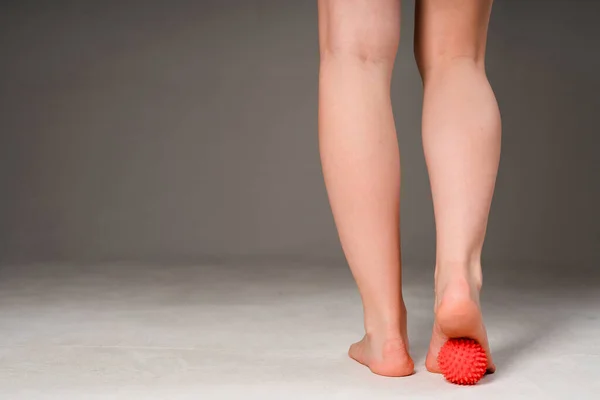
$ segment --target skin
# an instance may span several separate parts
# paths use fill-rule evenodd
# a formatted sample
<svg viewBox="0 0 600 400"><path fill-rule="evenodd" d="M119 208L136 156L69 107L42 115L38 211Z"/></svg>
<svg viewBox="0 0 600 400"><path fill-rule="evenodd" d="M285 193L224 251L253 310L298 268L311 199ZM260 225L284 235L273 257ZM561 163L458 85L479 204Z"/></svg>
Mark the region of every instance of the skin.
<svg viewBox="0 0 600 400"><path fill-rule="evenodd" d="M341 243L361 296L364 312L365 337L350 347L349 356L370 368L374 373L389 376L405 376L413 373L414 365L409 353L405 309L402 293L399 221L400 159L390 96L390 85L400 34L400 0L319 0L320 77L319 82L319 143L326 187ZM491 10L491 0L417 0L415 43L415 57L424 83L423 141L433 197L436 223L435 320L426 366L430 372L439 372L436 359L439 350L448 337L470 337L480 342L488 354L488 372L495 370L480 309L479 294L482 285L481 254L500 156L500 117L497 104L485 73L484 62L487 27Z"/></svg>

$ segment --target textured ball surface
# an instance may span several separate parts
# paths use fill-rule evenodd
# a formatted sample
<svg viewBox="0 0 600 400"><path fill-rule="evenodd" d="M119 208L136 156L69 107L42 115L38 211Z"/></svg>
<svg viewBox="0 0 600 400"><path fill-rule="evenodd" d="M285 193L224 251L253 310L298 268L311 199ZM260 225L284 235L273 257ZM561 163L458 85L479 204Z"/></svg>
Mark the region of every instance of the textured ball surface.
<svg viewBox="0 0 600 400"><path fill-rule="evenodd" d="M487 367L487 359L484 348L475 340L466 338L449 339L442 347L438 355L438 364L443 375L449 382L462 385L474 385L485 375Z"/></svg>

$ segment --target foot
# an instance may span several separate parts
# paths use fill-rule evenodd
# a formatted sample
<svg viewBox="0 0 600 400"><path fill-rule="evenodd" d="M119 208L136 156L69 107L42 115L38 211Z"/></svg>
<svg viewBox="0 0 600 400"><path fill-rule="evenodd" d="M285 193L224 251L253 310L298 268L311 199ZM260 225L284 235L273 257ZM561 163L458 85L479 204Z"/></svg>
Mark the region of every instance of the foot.
<svg viewBox="0 0 600 400"><path fill-rule="evenodd" d="M472 276L453 273L446 276L439 274L436 284L436 295L435 318L431 342L426 359L426 367L430 372L441 373L437 361L438 353L448 338L458 338L463 337L475 339L485 349L488 361L487 373L493 373L495 369L492 359L479 301L480 281L474 273Z"/></svg>
<svg viewBox="0 0 600 400"><path fill-rule="evenodd" d="M384 329L366 334L362 340L351 345L348 353L350 357L369 368L373 373L384 376L397 377L407 376L414 373L414 364L408 352L408 338L406 330L406 322L402 329Z"/></svg>

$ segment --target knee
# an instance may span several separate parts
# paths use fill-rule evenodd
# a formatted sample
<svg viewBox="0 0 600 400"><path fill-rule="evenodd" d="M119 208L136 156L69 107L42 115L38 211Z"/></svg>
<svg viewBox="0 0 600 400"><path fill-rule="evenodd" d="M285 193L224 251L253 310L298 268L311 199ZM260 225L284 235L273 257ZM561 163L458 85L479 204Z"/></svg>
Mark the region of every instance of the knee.
<svg viewBox="0 0 600 400"><path fill-rule="evenodd" d="M333 60L342 60L367 64L376 64L393 65L397 52L399 41L399 33L389 29L344 29L344 27L330 29L327 33L321 40L320 49L321 62L325 62Z"/></svg>
<svg viewBox="0 0 600 400"><path fill-rule="evenodd" d="M435 74L442 74L457 67L466 66L484 72L484 61L483 57L479 52L466 50L462 51L457 51L436 49L431 51L415 44L414 55L417 66L421 76L425 81L425 78Z"/></svg>

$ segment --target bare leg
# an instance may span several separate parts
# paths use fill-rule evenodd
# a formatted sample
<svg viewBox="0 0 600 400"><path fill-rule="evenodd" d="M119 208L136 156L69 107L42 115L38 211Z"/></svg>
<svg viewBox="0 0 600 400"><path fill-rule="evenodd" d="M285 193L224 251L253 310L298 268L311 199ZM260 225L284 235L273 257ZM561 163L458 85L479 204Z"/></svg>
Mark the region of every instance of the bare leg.
<svg viewBox="0 0 600 400"><path fill-rule="evenodd" d="M390 98L391 75L399 41L400 0L319 0L320 71L319 94L319 135L321 156L326 186L342 246L361 295L364 310L365 338L350 347L349 355L379 375L400 376L412 374L414 366L407 350L406 315L401 289L399 222L399 197L400 175L399 154Z"/></svg>
<svg viewBox="0 0 600 400"><path fill-rule="evenodd" d="M498 106L486 76L484 62L487 28L493 0L418 0L415 50L418 65L424 82L423 141L430 178L434 204L437 246L435 282L436 298L434 331L426 364L429 371L439 372L436 359L440 348L448 337L469 337L478 340L488 352L490 373L494 368L479 304L479 293L482 283L481 254L499 161L501 126Z"/></svg>

